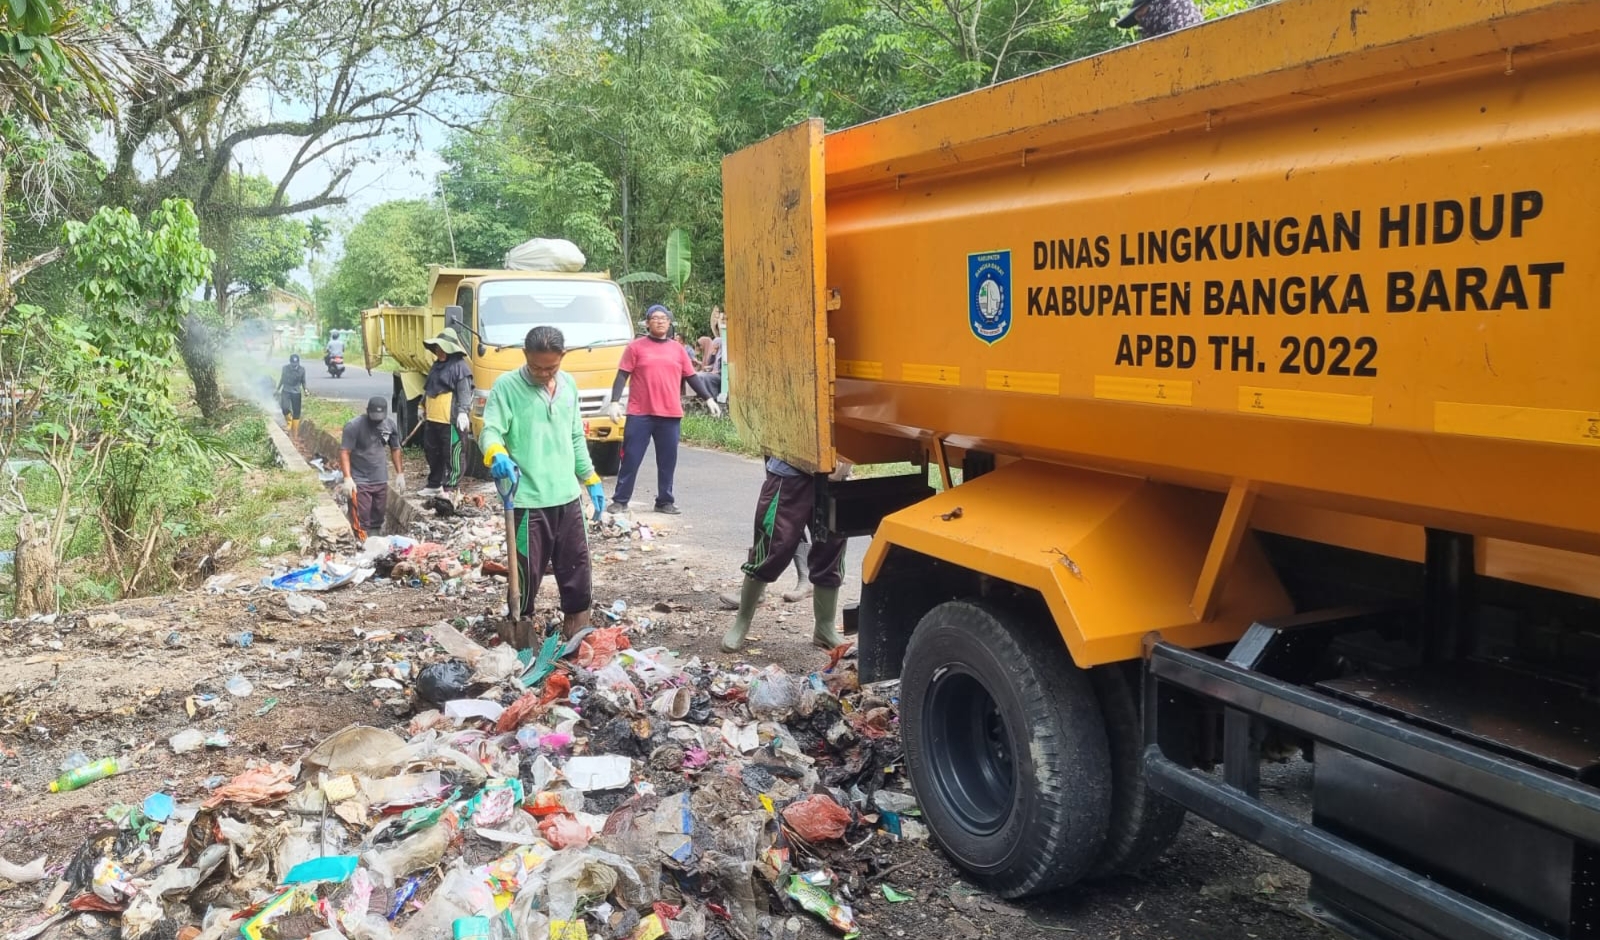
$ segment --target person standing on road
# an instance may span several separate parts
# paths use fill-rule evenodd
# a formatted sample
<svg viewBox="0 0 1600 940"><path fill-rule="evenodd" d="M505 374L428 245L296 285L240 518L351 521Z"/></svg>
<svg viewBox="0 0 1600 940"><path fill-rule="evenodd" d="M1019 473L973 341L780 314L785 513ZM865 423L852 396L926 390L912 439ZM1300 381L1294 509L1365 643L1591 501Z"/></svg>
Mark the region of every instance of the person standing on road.
<svg viewBox="0 0 1600 940"><path fill-rule="evenodd" d="M306 384L306 374L298 354L291 354L289 363L282 368L276 389L281 409L284 415L286 428L297 441L303 401L303 394Z"/></svg>
<svg viewBox="0 0 1600 940"><path fill-rule="evenodd" d="M647 334L634 340L623 352L612 390L608 413L614 422L622 420L621 394L631 384L623 437L622 462L611 504L614 514L627 511L644 456L652 441L655 445L658 482L655 511L666 514L679 514L672 491L683 413L680 387L688 379L697 395L704 399L713 416L721 416L720 407L699 377L686 349L671 338L673 324L670 311L662 305L653 305L646 311Z"/></svg>
<svg viewBox="0 0 1600 940"><path fill-rule="evenodd" d="M817 485L814 477L776 457L766 459L766 474L756 507L753 542L746 564L741 568L745 574L735 621L726 632L720 646L726 653L741 650L766 587L780 578L795 558L814 513ZM814 538L808 550L808 576L815 590L812 595L814 618L813 645L829 651L845 642L836 629L839 594L843 579L846 541L839 537ZM841 460L831 479L845 479L852 465Z"/></svg>
<svg viewBox="0 0 1600 940"><path fill-rule="evenodd" d="M473 378L470 365L466 361L466 352L451 330L445 330L423 344L436 357L424 385L425 425L423 431L423 445L429 469L426 485L419 495L430 499L442 492L452 495L459 485L462 472L462 449L470 424L469 412L473 394Z"/></svg>
<svg viewBox="0 0 1600 940"><path fill-rule="evenodd" d="M389 481L389 466L393 466L395 487L403 493L405 484L401 455L401 437L395 423L389 416L388 401L381 396L374 396L367 402L366 413L347 422L342 431L340 462L344 477L342 487L351 504L352 523L360 536L381 533L385 519Z"/></svg>
<svg viewBox="0 0 1600 940"><path fill-rule="evenodd" d="M592 599L591 568L581 495L587 488L597 520L606 505L601 483L588 454L576 381L560 367L565 354L564 335L556 328L541 325L530 330L524 341L525 367L500 377L493 385L485 407L481 437L486 463L495 479L509 479L520 473L513 500L515 532L520 564L520 608L515 619L531 618L547 560L552 565L559 591L563 635L570 638L589 622Z"/></svg>

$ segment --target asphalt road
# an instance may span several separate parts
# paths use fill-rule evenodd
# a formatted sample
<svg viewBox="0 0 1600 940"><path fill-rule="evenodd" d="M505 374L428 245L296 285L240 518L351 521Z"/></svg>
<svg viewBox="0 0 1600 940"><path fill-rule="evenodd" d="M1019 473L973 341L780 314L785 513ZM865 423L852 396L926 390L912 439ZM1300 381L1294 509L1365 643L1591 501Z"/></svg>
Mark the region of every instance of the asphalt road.
<svg viewBox="0 0 1600 940"><path fill-rule="evenodd" d="M330 377L320 357L302 359L306 369L308 391L319 397L349 403L361 408L371 396L381 396L388 400L393 393L393 377L391 373L375 371L369 376L364 368L348 365L344 375L337 379Z"/></svg>
<svg viewBox="0 0 1600 940"><path fill-rule="evenodd" d="M735 585L753 537L755 505L765 473L759 460L722 452L686 447L681 448L674 481L675 501L683 513L677 516L660 516L652 511L657 490L654 453L647 454L630 505L638 521L663 523L672 534L673 540L692 546L707 557L708 572ZM852 539L847 551L847 580L841 595L846 603L859 598L861 561L871 539ZM607 478L604 484L608 500L615 489L615 479ZM786 589L794 583L788 576L776 585Z"/></svg>

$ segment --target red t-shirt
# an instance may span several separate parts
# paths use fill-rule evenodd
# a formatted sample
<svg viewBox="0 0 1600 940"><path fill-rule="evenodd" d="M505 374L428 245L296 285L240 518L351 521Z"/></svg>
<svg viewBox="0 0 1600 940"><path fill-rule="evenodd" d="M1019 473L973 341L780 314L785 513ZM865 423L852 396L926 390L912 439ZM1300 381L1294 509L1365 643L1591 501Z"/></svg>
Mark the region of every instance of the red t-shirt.
<svg viewBox="0 0 1600 940"><path fill-rule="evenodd" d="M623 352L619 365L620 370L630 373L627 414L661 417L682 417L681 382L695 374L692 362L685 348L677 341L669 339L659 341L646 336L634 340Z"/></svg>

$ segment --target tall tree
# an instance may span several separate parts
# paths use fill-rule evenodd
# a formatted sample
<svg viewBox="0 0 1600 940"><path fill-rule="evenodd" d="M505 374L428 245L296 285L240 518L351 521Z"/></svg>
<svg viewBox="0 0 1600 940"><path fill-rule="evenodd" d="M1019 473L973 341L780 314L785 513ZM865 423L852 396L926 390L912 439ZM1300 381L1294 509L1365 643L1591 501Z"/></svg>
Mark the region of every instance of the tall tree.
<svg viewBox="0 0 1600 940"><path fill-rule="evenodd" d="M398 305L421 304L426 300L428 263L448 262L449 256L438 222L440 217L435 207L420 199L385 202L369 210L345 237L343 253L325 284L321 304L327 324L338 329L356 326L362 310L383 303Z"/></svg>
<svg viewBox="0 0 1600 940"><path fill-rule="evenodd" d="M717 46L710 30L721 10L715 0L567 0L558 18L548 23L530 54L530 71L510 88L513 100L506 118L521 138L538 141L547 152L583 162L599 170L614 187L614 203L604 212L617 236L620 274L640 265L653 267L670 229L683 226L710 236L720 230L717 113L722 82L712 73Z"/></svg>
<svg viewBox="0 0 1600 940"><path fill-rule="evenodd" d="M217 232L240 220L289 216L343 203L345 183L359 161L419 147L419 122L431 119L460 124L476 111L479 96L513 58L498 40L521 37L531 8L489 0L118 0L117 13L147 53L169 63L177 80L172 87L136 97L113 124L104 191L108 202L137 206L174 193L191 199L212 247L218 246ZM243 147L268 144L285 154L273 170L266 199L247 199L230 182ZM227 319L227 292L218 295L220 317ZM315 176L319 181L312 193L296 195ZM230 278L213 273L212 283L226 285Z"/></svg>
<svg viewBox="0 0 1600 940"><path fill-rule="evenodd" d="M232 298L245 293L257 293L286 284L290 272L304 263L307 248L307 226L300 221L283 217L257 217L246 212L224 213L220 205L213 210L213 229L207 238L216 255L210 274L208 287L224 313ZM273 186L266 177L252 175L229 177L229 203L247 210L264 204L273 197Z"/></svg>

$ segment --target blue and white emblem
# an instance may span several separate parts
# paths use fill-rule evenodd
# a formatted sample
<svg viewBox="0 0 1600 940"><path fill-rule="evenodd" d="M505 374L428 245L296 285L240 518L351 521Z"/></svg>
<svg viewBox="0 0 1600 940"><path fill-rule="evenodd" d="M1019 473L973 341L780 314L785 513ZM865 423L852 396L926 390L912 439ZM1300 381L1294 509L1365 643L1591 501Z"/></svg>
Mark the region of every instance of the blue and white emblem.
<svg viewBox="0 0 1600 940"><path fill-rule="evenodd" d="M968 254L969 319L972 332L979 339L988 344L997 342L1008 334L1012 324L1011 279L1011 251L1005 250Z"/></svg>

